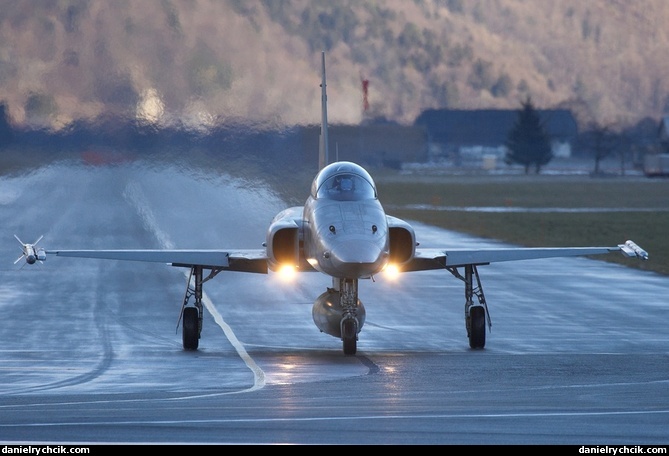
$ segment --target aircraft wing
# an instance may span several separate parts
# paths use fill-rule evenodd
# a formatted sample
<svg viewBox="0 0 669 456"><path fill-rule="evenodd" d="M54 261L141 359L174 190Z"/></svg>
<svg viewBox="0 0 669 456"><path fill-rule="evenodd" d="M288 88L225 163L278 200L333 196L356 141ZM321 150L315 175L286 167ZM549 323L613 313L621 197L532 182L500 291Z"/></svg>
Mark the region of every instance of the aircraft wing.
<svg viewBox="0 0 669 456"><path fill-rule="evenodd" d="M421 248L417 249L414 258L400 269L404 271L416 271L438 269L449 267L460 267L468 265L484 265L497 262L579 256L603 254L619 251L627 257L639 257L643 259L648 259L648 254L633 242L629 240L624 244L612 247L563 247L541 248L502 248L467 250L463 249L443 249Z"/></svg>
<svg viewBox="0 0 669 456"><path fill-rule="evenodd" d="M267 273L267 258L265 249L217 250L209 249L195 250L163 249L159 250L133 249L129 250L45 250L46 255L84 258L166 263L173 266L186 267L201 266L205 268L244 272Z"/></svg>

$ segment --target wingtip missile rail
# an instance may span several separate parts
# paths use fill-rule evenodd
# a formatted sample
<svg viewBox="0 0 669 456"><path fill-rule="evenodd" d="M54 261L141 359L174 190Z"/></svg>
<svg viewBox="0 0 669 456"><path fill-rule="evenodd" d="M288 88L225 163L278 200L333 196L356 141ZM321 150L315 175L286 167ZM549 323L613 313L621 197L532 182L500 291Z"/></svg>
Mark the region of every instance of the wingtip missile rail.
<svg viewBox="0 0 669 456"><path fill-rule="evenodd" d="M22 242L20 238L16 234L14 236L22 246L22 253L13 264L17 264L20 260L25 258L26 264L33 264L38 261L43 262L46 258L46 251L42 248L37 248L37 244L44 236L40 236L34 243L26 243Z"/></svg>
<svg viewBox="0 0 669 456"><path fill-rule="evenodd" d="M638 257L644 260L648 260L649 256L647 252L631 240L627 240L625 243L618 246L621 250L623 254L629 257Z"/></svg>

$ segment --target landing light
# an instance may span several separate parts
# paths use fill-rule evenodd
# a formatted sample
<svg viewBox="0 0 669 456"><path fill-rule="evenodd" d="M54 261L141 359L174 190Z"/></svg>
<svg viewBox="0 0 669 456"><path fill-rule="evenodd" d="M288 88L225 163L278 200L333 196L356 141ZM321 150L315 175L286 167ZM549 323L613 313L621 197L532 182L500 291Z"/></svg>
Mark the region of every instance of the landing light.
<svg viewBox="0 0 669 456"><path fill-rule="evenodd" d="M294 266L288 265L282 265L278 271L278 273L280 277L283 281L292 281L293 279L296 275L296 270Z"/></svg>
<svg viewBox="0 0 669 456"><path fill-rule="evenodd" d="M400 272L398 266L394 264L388 264L383 271L384 276L391 280L396 280L398 277Z"/></svg>

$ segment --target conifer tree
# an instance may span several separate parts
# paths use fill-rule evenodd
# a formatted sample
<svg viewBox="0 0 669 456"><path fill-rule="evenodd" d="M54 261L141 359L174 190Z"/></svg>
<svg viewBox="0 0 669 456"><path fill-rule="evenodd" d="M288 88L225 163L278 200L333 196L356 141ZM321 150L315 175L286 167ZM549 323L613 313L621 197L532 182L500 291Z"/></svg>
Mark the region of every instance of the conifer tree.
<svg viewBox="0 0 669 456"><path fill-rule="evenodd" d="M523 103L514 126L509 133L506 143L507 151L504 161L508 164L518 163L524 166L525 172L528 175L530 167L534 167L536 173L538 174L543 166L550 162L553 157L550 138L545 128L537 111L534 107L529 96Z"/></svg>

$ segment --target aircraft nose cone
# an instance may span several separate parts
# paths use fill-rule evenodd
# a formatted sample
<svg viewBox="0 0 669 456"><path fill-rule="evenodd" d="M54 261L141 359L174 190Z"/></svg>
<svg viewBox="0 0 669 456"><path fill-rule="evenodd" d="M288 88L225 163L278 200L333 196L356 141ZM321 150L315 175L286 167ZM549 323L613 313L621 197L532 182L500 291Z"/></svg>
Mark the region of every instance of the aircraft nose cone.
<svg viewBox="0 0 669 456"><path fill-rule="evenodd" d="M387 257L379 246L373 243L365 242L348 242L348 243L340 245L330 251L330 259L333 265L342 276L349 277L366 277L379 272L383 267L387 261Z"/></svg>

